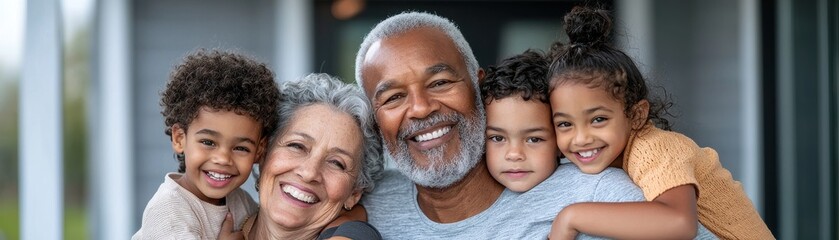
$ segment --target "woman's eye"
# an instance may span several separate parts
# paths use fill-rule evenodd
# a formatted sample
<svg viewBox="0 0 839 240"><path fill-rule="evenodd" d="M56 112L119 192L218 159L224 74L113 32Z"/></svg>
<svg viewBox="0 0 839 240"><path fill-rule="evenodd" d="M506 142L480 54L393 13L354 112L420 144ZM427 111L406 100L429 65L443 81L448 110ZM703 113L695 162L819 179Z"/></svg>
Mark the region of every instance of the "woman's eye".
<svg viewBox="0 0 839 240"><path fill-rule="evenodd" d="M331 160L327 161L333 166L338 169L342 170L346 170L346 166L340 161L338 160Z"/></svg>
<svg viewBox="0 0 839 240"><path fill-rule="evenodd" d="M489 136L488 139L493 142L500 142L504 141L504 137L496 135L491 135L493 136Z"/></svg>
<svg viewBox="0 0 839 240"><path fill-rule="evenodd" d="M292 149L296 150L301 151L305 150L305 146L299 143L297 143L294 142L286 144L286 146Z"/></svg>
<svg viewBox="0 0 839 240"><path fill-rule="evenodd" d="M205 139L202 139L198 141L203 145L210 147L214 147L215 145L215 143L213 141Z"/></svg>
<svg viewBox="0 0 839 240"><path fill-rule="evenodd" d="M536 143L545 141L544 139L536 137L531 137L527 139L527 143Z"/></svg>

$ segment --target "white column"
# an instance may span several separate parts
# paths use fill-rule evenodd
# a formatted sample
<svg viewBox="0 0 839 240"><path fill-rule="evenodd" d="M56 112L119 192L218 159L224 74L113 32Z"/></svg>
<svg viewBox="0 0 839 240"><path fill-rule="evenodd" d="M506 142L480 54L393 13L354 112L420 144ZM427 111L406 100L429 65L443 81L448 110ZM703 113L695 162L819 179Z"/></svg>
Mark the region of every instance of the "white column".
<svg viewBox="0 0 839 240"><path fill-rule="evenodd" d="M91 130L92 144L96 144L92 153L92 179L94 186L93 200L97 205L93 211L96 215L92 224L97 239L128 239L136 231L133 220L134 198L133 174L131 170L133 165L133 143L134 135L132 129L131 81L130 10L130 1L126 0L98 1L97 14L97 46L96 50L98 85L93 87L95 94L99 101L95 110L98 126Z"/></svg>
<svg viewBox="0 0 839 240"><path fill-rule="evenodd" d="M275 38L277 42L275 49L276 64L274 67L278 81L286 81L296 79L304 76L312 71L311 64L312 47L313 43L312 30L312 1L306 0L278 0L276 3L276 23L277 29L275 33Z"/></svg>
<svg viewBox="0 0 839 240"><path fill-rule="evenodd" d="M62 42L60 8L58 0L29 0L26 7L26 17L23 66L20 84L19 146L20 226L21 239L61 239L63 234L63 194L62 119Z"/></svg>
<svg viewBox="0 0 839 240"><path fill-rule="evenodd" d="M740 0L739 4L740 10L740 40L739 44L742 68L740 74L742 111L740 127L742 136L741 142L743 158L740 162L742 171L741 179L744 189L758 211L762 213L763 193L763 180L762 141L762 108L761 93L762 85L760 79L761 62L759 56L761 45L758 39L760 35L759 12L759 3L755 0Z"/></svg>
<svg viewBox="0 0 839 240"><path fill-rule="evenodd" d="M617 36L618 46L634 59L642 74L646 76L649 74L654 63L654 37L653 10L651 0L618 0L616 4L618 31L626 35L618 34Z"/></svg>

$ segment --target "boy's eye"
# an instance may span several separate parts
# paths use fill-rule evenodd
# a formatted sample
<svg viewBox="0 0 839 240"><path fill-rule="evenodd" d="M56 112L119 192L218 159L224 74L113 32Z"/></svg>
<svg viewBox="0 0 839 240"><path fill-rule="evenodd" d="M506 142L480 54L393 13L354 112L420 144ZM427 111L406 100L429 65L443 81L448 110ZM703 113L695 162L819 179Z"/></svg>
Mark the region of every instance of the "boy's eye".
<svg viewBox="0 0 839 240"><path fill-rule="evenodd" d="M234 151L240 151L244 152L249 153L251 152L249 148L241 146L236 146L238 147L234 147Z"/></svg>
<svg viewBox="0 0 839 240"><path fill-rule="evenodd" d="M544 139L536 137L529 137L531 138L527 138L526 142L529 143L536 143L545 141Z"/></svg>
<svg viewBox="0 0 839 240"><path fill-rule="evenodd" d="M502 142L504 141L504 137L496 135L491 135L493 136L489 136L488 139L493 142Z"/></svg>
<svg viewBox="0 0 839 240"><path fill-rule="evenodd" d="M202 139L198 141L203 145L210 147L214 147L215 145L215 144L212 140Z"/></svg>

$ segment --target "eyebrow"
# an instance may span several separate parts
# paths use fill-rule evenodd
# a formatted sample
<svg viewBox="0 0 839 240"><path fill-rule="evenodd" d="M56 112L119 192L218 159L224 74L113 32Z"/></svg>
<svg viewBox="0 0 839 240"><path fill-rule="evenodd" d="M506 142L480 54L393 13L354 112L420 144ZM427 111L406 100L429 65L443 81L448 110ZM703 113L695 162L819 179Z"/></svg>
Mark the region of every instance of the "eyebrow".
<svg viewBox="0 0 839 240"><path fill-rule="evenodd" d="M219 137L222 135L218 132L210 129L202 129L198 131L197 130L196 134L204 134L209 135L213 137ZM245 137L237 137L235 139L237 143L243 142L247 142L256 145L255 141L249 138Z"/></svg>
<svg viewBox="0 0 839 240"><path fill-rule="evenodd" d="M595 112L599 110L602 110L611 113L615 112L603 106L597 106L595 107L584 110L585 115L586 114L590 114ZM570 114L565 113L561 112L556 112L554 113L553 113L552 117L571 117Z"/></svg>
<svg viewBox="0 0 839 240"><path fill-rule="evenodd" d="M524 134L542 131L549 131L545 128L541 127L534 127L536 128L531 128L525 129L519 132L526 133ZM497 127L487 125L485 129L499 132L506 132L504 129Z"/></svg>
<svg viewBox="0 0 839 240"><path fill-rule="evenodd" d="M449 65L445 63L437 63L425 69L426 74L431 75L437 74L443 72L448 72L458 77L460 77L455 70ZM374 94L374 99L378 99L384 91L389 90L395 84L395 80L391 79L382 81L375 89Z"/></svg>
<svg viewBox="0 0 839 240"><path fill-rule="evenodd" d="M351 158L352 158L353 155L349 153L350 152L346 150L338 147L334 147L330 149L329 150L333 152L337 152L339 154L345 155ZM313 137L305 133L301 132L291 132L291 134L299 136L304 138L308 141L313 142L316 140Z"/></svg>

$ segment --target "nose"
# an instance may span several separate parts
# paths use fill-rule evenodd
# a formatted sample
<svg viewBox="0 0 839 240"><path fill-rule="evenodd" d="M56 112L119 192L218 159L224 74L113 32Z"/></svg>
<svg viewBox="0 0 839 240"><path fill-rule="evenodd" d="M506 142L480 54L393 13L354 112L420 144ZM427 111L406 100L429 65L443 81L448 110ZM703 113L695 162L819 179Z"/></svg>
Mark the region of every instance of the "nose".
<svg viewBox="0 0 839 240"><path fill-rule="evenodd" d="M515 142L511 142L509 147L505 156L505 160L508 161L514 162L518 161L522 161L526 159L526 157L524 153L521 148L521 144Z"/></svg>
<svg viewBox="0 0 839 240"><path fill-rule="evenodd" d="M216 164L227 166L232 164L231 151L226 149L219 149L216 153L212 155L212 162Z"/></svg>
<svg viewBox="0 0 839 240"><path fill-rule="evenodd" d="M593 143L593 138L588 129L584 128L576 128L576 133L572 141L573 144L577 146L585 146L589 144Z"/></svg>
<svg viewBox="0 0 839 240"><path fill-rule="evenodd" d="M317 156L313 156L302 161L295 169L295 173L300 177L302 181L307 182L320 182L320 167L322 163L321 158Z"/></svg>
<svg viewBox="0 0 839 240"><path fill-rule="evenodd" d="M428 95L425 91L421 90L415 90L410 94L409 99L409 104L410 104L407 116L412 119L421 119L425 118L435 111L439 109L439 102L435 99Z"/></svg>

